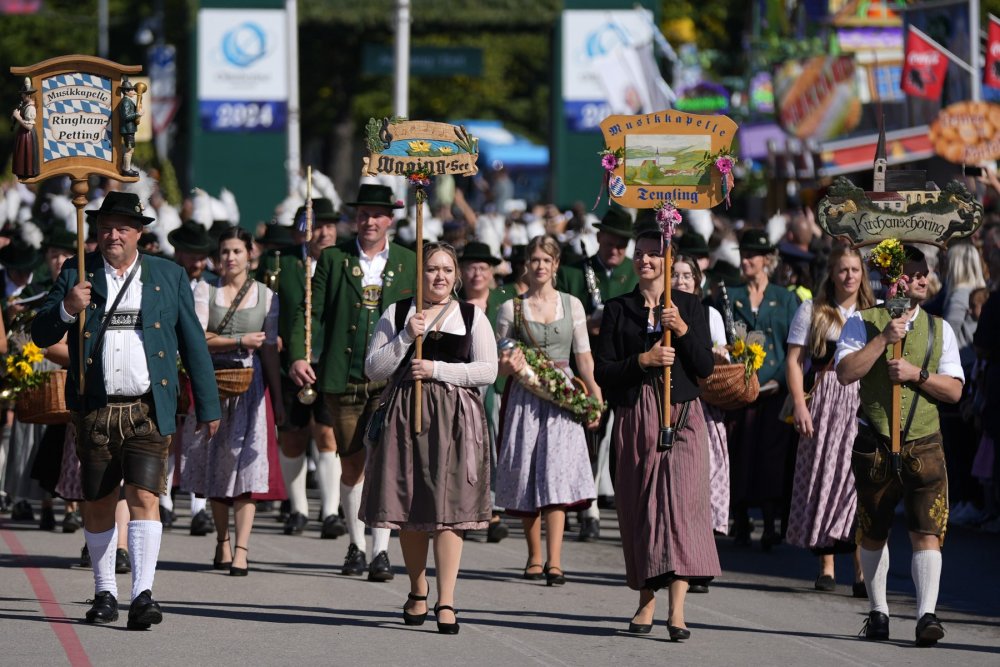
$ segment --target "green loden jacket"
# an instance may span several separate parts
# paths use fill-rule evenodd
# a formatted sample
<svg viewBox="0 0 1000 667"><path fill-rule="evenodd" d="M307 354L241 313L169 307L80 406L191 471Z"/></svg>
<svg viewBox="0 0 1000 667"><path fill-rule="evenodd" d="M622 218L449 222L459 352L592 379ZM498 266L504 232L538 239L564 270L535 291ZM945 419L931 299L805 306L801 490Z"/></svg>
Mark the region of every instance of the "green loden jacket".
<svg viewBox="0 0 1000 667"><path fill-rule="evenodd" d="M191 377L198 422L214 421L222 416L213 367L204 332L195 313L193 297L188 278L182 267L168 260L141 254L141 270L138 279L142 284L142 332L158 426L162 435L174 434L178 392L177 352ZM68 333L70 361L66 387L66 402L71 411L93 411L107 404L102 363L87 363L85 406L81 405L78 394L79 355L79 325L65 323L60 316L60 306L70 288L77 283L78 269L75 261L67 261L32 323L31 335L35 344L43 348L53 345ZM84 356L88 361L107 306L107 287L102 256L98 251L85 256L87 278L92 284L92 303L86 311L84 342Z"/></svg>
<svg viewBox="0 0 1000 667"><path fill-rule="evenodd" d="M376 311L368 311L362 304L363 289L358 246L354 239L323 250L312 282L312 315L314 323L321 322L323 330L316 390L326 393L342 393L346 391L352 366L363 368L363 360L374 324L390 304L415 294L416 256L412 251L390 242L388 260L382 276L383 288ZM305 310L303 301L293 306L294 312L291 328L291 338L288 342L290 361L305 359ZM367 327L369 332L364 341L357 341L359 327ZM360 321L363 315L367 318L374 318L374 323Z"/></svg>
<svg viewBox="0 0 1000 667"><path fill-rule="evenodd" d="M564 267L560 267L557 278L557 289L577 297L584 306L586 312L589 316L594 310L592 297L587 287L584 268L585 263L590 263L594 270L603 303L617 296L630 293L638 283L638 278L631 259L627 257L619 266L613 269L609 277L597 258L593 256L580 263Z"/></svg>

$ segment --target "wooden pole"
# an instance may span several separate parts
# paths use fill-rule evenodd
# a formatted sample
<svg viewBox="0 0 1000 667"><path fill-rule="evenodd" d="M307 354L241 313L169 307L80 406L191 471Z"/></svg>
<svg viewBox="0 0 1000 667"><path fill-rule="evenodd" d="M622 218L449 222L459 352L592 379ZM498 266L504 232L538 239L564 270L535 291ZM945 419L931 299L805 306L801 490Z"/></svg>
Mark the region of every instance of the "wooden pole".
<svg viewBox="0 0 1000 667"><path fill-rule="evenodd" d="M671 424L671 366L665 366L663 373L664 386L663 393L663 421L661 425L662 429L670 430ZM670 243L665 244L663 280L664 286L664 308L669 308L671 304L672 245L672 238ZM671 332L669 328L663 327L662 345L668 348L671 344Z"/></svg>
<svg viewBox="0 0 1000 667"><path fill-rule="evenodd" d="M897 383L893 383L891 389L891 411L890 420L891 450L895 464L901 450L901 385ZM897 359L901 358L903 341L902 340L894 342L892 350L892 358Z"/></svg>
<svg viewBox="0 0 1000 667"><path fill-rule="evenodd" d="M416 214L416 313L421 313L423 309L423 205L426 195L422 186L418 185L415 192ZM416 432L420 433L422 429L422 384L421 380L415 380L414 411L415 409L414 421ZM422 348L423 336L418 336L415 342L415 359L422 359Z"/></svg>
<svg viewBox="0 0 1000 667"><path fill-rule="evenodd" d="M306 314L305 325L305 349L306 359L310 364L312 360L312 342L311 338L312 332L312 296L311 281L312 271L311 267L312 261L309 245L312 239L313 227L312 182L311 166L307 166L306 218L306 237L305 270L305 310Z"/></svg>
<svg viewBox="0 0 1000 667"><path fill-rule="evenodd" d="M87 178L73 178L70 191L74 194L73 203L76 208L77 218L77 246L78 284L86 283L85 255L84 207L88 204L87 196L90 187ZM78 320L79 333L78 338L78 359L79 363L78 392L81 399L85 394L85 382L86 364L84 339L86 315L86 308L79 313Z"/></svg>

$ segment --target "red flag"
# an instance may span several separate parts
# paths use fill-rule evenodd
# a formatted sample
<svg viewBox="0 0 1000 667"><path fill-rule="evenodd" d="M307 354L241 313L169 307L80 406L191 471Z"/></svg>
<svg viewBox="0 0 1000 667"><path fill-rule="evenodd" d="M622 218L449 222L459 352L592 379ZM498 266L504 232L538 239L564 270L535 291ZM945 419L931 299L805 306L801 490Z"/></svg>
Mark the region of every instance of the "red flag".
<svg viewBox="0 0 1000 667"><path fill-rule="evenodd" d="M986 53L986 62L984 68L984 81L985 85L993 87L1000 88L1000 19L992 15L989 15L989 24Z"/></svg>
<svg viewBox="0 0 1000 667"><path fill-rule="evenodd" d="M914 27L910 25L905 48L905 59L900 88L908 95L936 100L940 98L947 69L947 57L940 46L925 34Z"/></svg>

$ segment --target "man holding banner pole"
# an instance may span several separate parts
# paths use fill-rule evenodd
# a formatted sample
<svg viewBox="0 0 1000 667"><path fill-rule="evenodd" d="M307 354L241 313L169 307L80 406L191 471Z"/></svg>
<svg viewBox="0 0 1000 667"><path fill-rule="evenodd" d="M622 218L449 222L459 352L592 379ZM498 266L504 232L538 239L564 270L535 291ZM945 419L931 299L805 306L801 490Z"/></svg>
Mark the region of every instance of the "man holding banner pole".
<svg viewBox="0 0 1000 667"><path fill-rule="evenodd" d="M835 356L837 378L844 386L860 380L859 430L853 447L852 464L858 496L857 514L861 562L871 608L862 632L867 639L884 640L890 636L886 586L889 561L887 542L897 503L902 499L913 552L911 567L917 598L916 646L933 646L945 632L935 613L942 564L941 549L948 521L947 477L937 405L942 402L955 403L961 398L964 377L954 333L948 323L918 307L928 294L928 266L921 251L906 245L903 272L908 278L906 293L909 302L901 314L883 307L874 307L852 315L843 328ZM899 412L894 415L892 394L899 390ZM898 452L888 444L898 439Z"/></svg>

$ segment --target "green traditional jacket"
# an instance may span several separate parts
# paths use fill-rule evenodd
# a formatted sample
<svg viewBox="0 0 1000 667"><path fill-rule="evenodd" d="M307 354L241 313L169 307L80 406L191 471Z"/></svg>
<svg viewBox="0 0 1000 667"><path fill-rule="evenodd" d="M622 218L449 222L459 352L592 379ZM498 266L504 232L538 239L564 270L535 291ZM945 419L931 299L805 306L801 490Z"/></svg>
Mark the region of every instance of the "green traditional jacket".
<svg viewBox="0 0 1000 667"><path fill-rule="evenodd" d="M142 293L141 309L143 343L159 429L162 435L174 434L178 392L177 352L190 375L194 393L195 410L199 423L221 418L218 389L204 331L195 313L192 291L185 270L171 261L140 254ZM75 323L68 324L60 317L60 306L69 290L77 283L78 270L76 261L67 261L32 323L31 336L36 345L45 348L58 342L68 333L70 361L66 386L66 405L72 410L95 410L107 404L102 364L92 360L93 344L100 329L108 299L103 257L95 251L85 256L86 277L92 283L92 304L85 312L84 357L87 361L85 406L79 401L79 326Z"/></svg>
<svg viewBox="0 0 1000 667"><path fill-rule="evenodd" d="M290 354L290 344L296 311L305 304L305 263L302 253L302 246L287 246L287 247L269 251L260 261L256 274L256 279L261 282L265 282L267 274L278 270L278 282L275 290L279 300L279 316L278 331L283 343L280 355L282 369L282 373L286 374L293 360ZM323 319L313 317L312 326L312 343L315 356L323 348Z"/></svg>
<svg viewBox="0 0 1000 667"><path fill-rule="evenodd" d="M359 252L357 243L352 240L324 250L312 280L312 321L323 321L323 330L316 390L328 393L344 393L349 382L364 382L364 359L370 338L381 315L390 305L404 298L415 296L416 258L414 252L390 242L388 260L382 275L383 285L377 305L369 309L363 302L362 270L358 262ZM294 316L292 320L289 346L289 358L293 361L305 358L305 311L304 302L293 306Z"/></svg>
<svg viewBox="0 0 1000 667"><path fill-rule="evenodd" d="M889 379L887 361L892 358L892 346L888 346L869 371L860 381L861 408L866 420L873 429L887 439L891 439L889 414L892 406L892 384ZM912 441L940 431L938 401L910 383L903 383L900 389L900 428L904 429L912 402L916 401L913 418L908 432L901 434L901 441ZM905 359L918 368L923 366L929 335L929 314L920 308L912 330L904 337L902 354ZM882 332L891 319L885 307L874 307L861 311L860 315L865 324L868 340L872 340ZM927 369L930 373L936 373L940 363L943 345L943 321L936 317L935 332Z"/></svg>
<svg viewBox="0 0 1000 667"><path fill-rule="evenodd" d="M557 289L577 297L582 303L588 316L595 310L592 296L587 286L584 266L588 263L593 268L603 303L610 299L620 295L630 293L639 282L631 258L627 258L608 275L605 269L596 256L592 256L580 263L564 267L560 267L557 278Z"/></svg>
<svg viewBox="0 0 1000 667"><path fill-rule="evenodd" d="M123 135L128 134L135 134L137 131L137 119L139 118L136 103L133 99L124 95L118 107L118 112L120 121L119 128L119 133Z"/></svg>
<svg viewBox="0 0 1000 667"><path fill-rule="evenodd" d="M798 297L783 287L770 283L766 287L757 314L753 313L750 302L748 288L745 284L727 288L735 322L745 322L748 331L758 330L764 333L766 358L757 373L761 386L774 378L783 390L787 386L785 367L788 333L795 313L799 305Z"/></svg>

